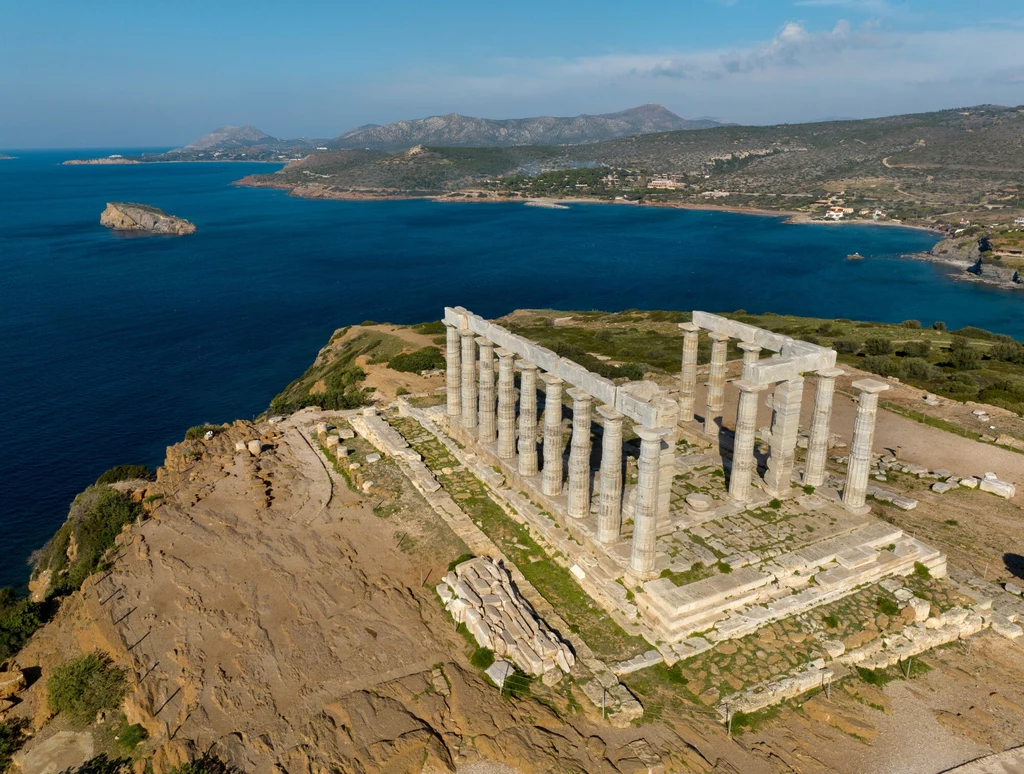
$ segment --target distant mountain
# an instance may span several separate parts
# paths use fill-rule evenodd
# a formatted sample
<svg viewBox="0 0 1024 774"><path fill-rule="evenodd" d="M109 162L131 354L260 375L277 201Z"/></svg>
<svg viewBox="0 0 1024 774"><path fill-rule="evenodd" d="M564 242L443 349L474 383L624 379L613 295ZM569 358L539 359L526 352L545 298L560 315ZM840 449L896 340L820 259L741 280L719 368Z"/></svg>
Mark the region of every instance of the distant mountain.
<svg viewBox="0 0 1024 774"><path fill-rule="evenodd" d="M328 147L334 150L351 149L396 150L415 146L502 147L533 145L560 145L593 143L637 135L680 130L704 129L722 125L716 121L683 119L660 105L649 104L615 113L569 117L545 117L499 120L470 117L454 114L397 122L379 126L361 127L344 133L329 143Z"/></svg>

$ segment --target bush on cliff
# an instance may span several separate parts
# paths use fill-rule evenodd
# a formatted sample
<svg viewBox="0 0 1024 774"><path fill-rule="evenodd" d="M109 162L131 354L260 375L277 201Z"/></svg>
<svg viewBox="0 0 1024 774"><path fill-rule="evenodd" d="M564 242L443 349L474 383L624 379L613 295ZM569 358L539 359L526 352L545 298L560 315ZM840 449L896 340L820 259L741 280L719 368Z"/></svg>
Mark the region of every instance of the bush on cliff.
<svg viewBox="0 0 1024 774"><path fill-rule="evenodd" d="M12 588L2 588L0 592L0 662L7 659L19 652L29 638L45 621L43 606L17 596Z"/></svg>
<svg viewBox="0 0 1024 774"><path fill-rule="evenodd" d="M907 341L901 347L901 351L906 357L925 358L931 353L931 343L928 341Z"/></svg>
<svg viewBox="0 0 1024 774"><path fill-rule="evenodd" d="M104 472L96 481L97 485L109 484L127 480L133 480L142 479L149 480L152 478L152 474L148 467L143 465L118 465Z"/></svg>
<svg viewBox="0 0 1024 774"><path fill-rule="evenodd" d="M212 754L206 753L200 758L190 762L185 763L168 771L168 774L234 774L238 771Z"/></svg>
<svg viewBox="0 0 1024 774"><path fill-rule="evenodd" d="M112 666L108 658L97 653L91 653L72 660L54 669L47 681L47 701L53 713L64 713L72 723L84 726L91 724L99 711L113 709L119 706L127 690L124 671Z"/></svg>
<svg viewBox="0 0 1024 774"><path fill-rule="evenodd" d="M143 512L142 504L133 501L130 494L116 490L108 486L92 486L76 497L66 522L43 549L35 565L36 572L51 571L52 575L48 597L76 591L88 576L104 567L104 554L114 543L123 526L137 519Z"/></svg>
<svg viewBox="0 0 1024 774"><path fill-rule="evenodd" d="M870 337L864 341L864 351L867 356L882 356L891 354L894 348L891 340L881 337Z"/></svg>
<svg viewBox="0 0 1024 774"><path fill-rule="evenodd" d="M426 370L441 369L446 368L446 359L438 347L428 346L411 353L398 354L390 359L388 367L399 372L418 373Z"/></svg>

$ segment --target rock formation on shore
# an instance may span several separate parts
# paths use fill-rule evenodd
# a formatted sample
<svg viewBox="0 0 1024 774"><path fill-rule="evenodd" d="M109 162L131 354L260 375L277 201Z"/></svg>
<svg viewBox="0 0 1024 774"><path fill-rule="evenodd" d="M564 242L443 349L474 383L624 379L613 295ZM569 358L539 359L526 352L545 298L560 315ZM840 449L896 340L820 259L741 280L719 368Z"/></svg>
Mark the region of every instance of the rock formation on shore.
<svg viewBox="0 0 1024 774"><path fill-rule="evenodd" d="M181 218L169 215L162 210L146 205L116 202L109 202L100 217L100 224L117 231L138 231L159 234L182 235L196 233L196 226L191 222Z"/></svg>

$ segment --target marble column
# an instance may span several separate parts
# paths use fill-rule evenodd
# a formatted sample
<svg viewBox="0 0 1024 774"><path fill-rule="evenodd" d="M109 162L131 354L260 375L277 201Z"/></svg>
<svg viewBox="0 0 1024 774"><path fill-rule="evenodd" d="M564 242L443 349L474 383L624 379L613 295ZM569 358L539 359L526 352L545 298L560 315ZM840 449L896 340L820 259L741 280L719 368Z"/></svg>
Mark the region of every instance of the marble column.
<svg viewBox="0 0 1024 774"><path fill-rule="evenodd" d="M452 417L459 417L461 413L461 355L459 331L457 327L446 323L446 338L447 344L446 359L447 363L446 373L447 416Z"/></svg>
<svg viewBox="0 0 1024 774"><path fill-rule="evenodd" d="M608 406L599 406L596 411L604 418L600 471L600 483L597 538L600 543L609 544L617 542L621 533L621 514L623 475L622 470L622 459L623 415Z"/></svg>
<svg viewBox="0 0 1024 774"><path fill-rule="evenodd" d="M538 366L525 361L519 361L521 372L520 405L519 416L519 438L518 442L519 460L518 470L521 475L530 477L538 474L537 436L537 384Z"/></svg>
<svg viewBox="0 0 1024 774"><path fill-rule="evenodd" d="M850 450L846 484L843 493L843 504L846 509L856 513L862 513L870 509L866 505L867 486L871 463L879 393L890 388L888 384L872 379L864 379L853 382L852 386L860 392Z"/></svg>
<svg viewBox="0 0 1024 774"><path fill-rule="evenodd" d="M817 377L815 394L803 483L815 487L821 486L824 482L829 442L831 431L830 426L836 378L844 373L841 369L833 368L816 372Z"/></svg>
<svg viewBox="0 0 1024 774"><path fill-rule="evenodd" d="M479 407L478 438L481 443L492 443L496 440L495 405L494 343L484 337L477 337L476 342L480 348L479 371Z"/></svg>
<svg viewBox="0 0 1024 774"><path fill-rule="evenodd" d="M562 379L546 372L540 376L545 384L544 432L543 441L543 472L542 490L545 495L558 496L562 493L563 465L562 409Z"/></svg>
<svg viewBox="0 0 1024 774"><path fill-rule="evenodd" d="M750 497L750 487L756 467L754 453L755 434L760 392L767 386L740 379L733 382L740 392L739 397L734 443L732 465L729 481L729 497L738 502L747 502Z"/></svg>
<svg viewBox="0 0 1024 774"><path fill-rule="evenodd" d="M638 463L638 479L635 506L631 554L628 575L635 582L641 582L655 577L656 540L657 536L657 505L661 447L664 430L637 426L636 431L641 440L641 448Z"/></svg>
<svg viewBox="0 0 1024 774"><path fill-rule="evenodd" d="M498 456L503 459L515 459L515 433L516 403L514 369L514 353L499 347L495 352L499 360L498 391L498 416L497 420Z"/></svg>
<svg viewBox="0 0 1024 774"><path fill-rule="evenodd" d="M726 371L727 351L729 336L722 333L713 332L709 335L713 342L707 391L704 431L707 435L717 436L719 431L718 421L721 417L724 406L724 398Z"/></svg>
<svg viewBox="0 0 1024 774"><path fill-rule="evenodd" d="M679 405L680 409L679 422L684 423L693 421L694 415L694 408L696 393L697 365L699 326L692 322L688 322L677 325L683 332L682 366L680 380L680 394Z"/></svg>
<svg viewBox="0 0 1024 774"><path fill-rule="evenodd" d="M591 416L592 396L577 387L566 391L572 399L573 422L568 469L568 515L574 518L586 518L590 513L591 478L590 473L591 440L592 420Z"/></svg>
<svg viewBox="0 0 1024 774"><path fill-rule="evenodd" d="M795 458L795 454L804 382L803 377L798 377L776 384L772 403L773 409L769 456L765 478L766 489L774 498L790 490Z"/></svg>
<svg viewBox="0 0 1024 774"><path fill-rule="evenodd" d="M475 429L478 423L477 394L477 375L475 334L468 330L460 330L462 355L461 372L462 393L461 397L462 421L462 427L469 429Z"/></svg>
<svg viewBox="0 0 1024 774"><path fill-rule="evenodd" d="M747 342L741 342L738 346L743 352L743 368L741 377L744 381L753 382L752 367L758 362L760 353L762 348L755 344Z"/></svg>

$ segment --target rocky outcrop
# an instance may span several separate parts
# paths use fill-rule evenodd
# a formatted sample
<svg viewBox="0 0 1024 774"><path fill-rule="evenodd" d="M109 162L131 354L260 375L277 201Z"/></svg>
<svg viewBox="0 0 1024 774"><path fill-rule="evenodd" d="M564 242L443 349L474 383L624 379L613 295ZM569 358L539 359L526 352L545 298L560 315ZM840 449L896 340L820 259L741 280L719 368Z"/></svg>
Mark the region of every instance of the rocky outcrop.
<svg viewBox="0 0 1024 774"><path fill-rule="evenodd" d="M1024 281L1016 268L1002 265L991 257L992 253L988 251L988 238L969 237L956 239L946 239L939 242L928 252L918 253L908 256L921 260L948 265L957 269L961 278L1008 288L1024 288Z"/></svg>
<svg viewBox="0 0 1024 774"><path fill-rule="evenodd" d="M194 234L197 226L187 220L169 215L157 208L145 205L128 203L110 202L100 217L100 224L117 231L126 231L145 232L157 234L180 235Z"/></svg>

